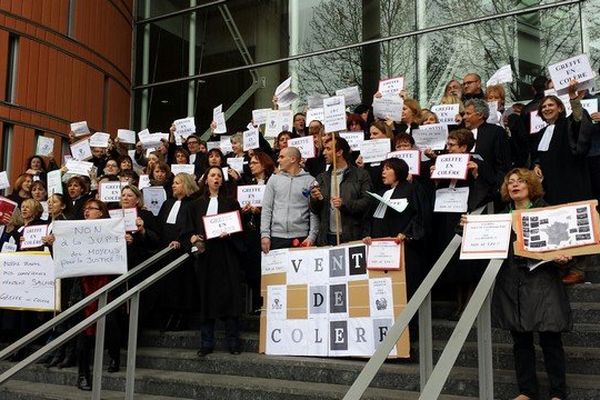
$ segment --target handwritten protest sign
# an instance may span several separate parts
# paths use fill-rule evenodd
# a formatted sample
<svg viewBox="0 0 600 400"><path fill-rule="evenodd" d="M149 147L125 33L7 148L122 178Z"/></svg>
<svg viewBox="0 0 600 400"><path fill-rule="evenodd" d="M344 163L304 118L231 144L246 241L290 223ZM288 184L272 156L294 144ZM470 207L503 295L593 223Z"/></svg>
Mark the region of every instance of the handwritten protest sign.
<svg viewBox="0 0 600 400"><path fill-rule="evenodd" d="M324 122L326 133L346 130L345 100L343 96L335 96L323 100Z"/></svg>
<svg viewBox="0 0 600 400"><path fill-rule="evenodd" d="M109 181L107 182L101 182L99 186L99 190L100 200L104 202L119 202L121 199L121 188L122 186L120 181Z"/></svg>
<svg viewBox="0 0 600 400"><path fill-rule="evenodd" d="M512 216L509 214L498 214L496 215L467 215L467 222L465 225L462 240L460 259L505 259L508 253L512 221Z"/></svg>
<svg viewBox="0 0 600 400"><path fill-rule="evenodd" d="M127 258L124 223L122 219L96 219L92 220L54 221L53 232L55 239L53 250L56 277L61 278L96 275L105 275L122 274L127 272Z"/></svg>
<svg viewBox="0 0 600 400"><path fill-rule="evenodd" d="M423 150L428 148L434 150L443 150L446 144L448 133L448 125L439 123L441 124L432 124L419 126L419 129L413 129L411 133L415 141L415 144L418 148Z"/></svg>
<svg viewBox="0 0 600 400"><path fill-rule="evenodd" d="M237 187L237 199L241 206L244 206L248 204L254 207L261 207L266 185L243 185Z"/></svg>
<svg viewBox="0 0 600 400"><path fill-rule="evenodd" d="M568 87L572 80L577 80L579 83L578 89L580 90L593 88L595 74L591 67L591 65L587 54L582 54L577 56L561 61L548 67L548 69L556 91L560 95L567 93Z"/></svg>
<svg viewBox="0 0 600 400"><path fill-rule="evenodd" d="M122 129L118 129L117 132L117 137L121 143L128 144L135 144L136 142L136 132L132 130Z"/></svg>
<svg viewBox="0 0 600 400"><path fill-rule="evenodd" d="M449 125L456 124L455 120L456 116L459 112L460 107L459 104L444 104L440 105L435 105L431 107L431 111L437 115L439 123Z"/></svg>
<svg viewBox="0 0 600 400"><path fill-rule="evenodd" d="M301 157L305 159L314 158L315 154L314 137L311 135L307 136L297 138L288 139L288 147L294 147L298 149L301 153Z"/></svg>
<svg viewBox="0 0 600 400"><path fill-rule="evenodd" d="M407 164L409 168L409 174L414 175L420 175L420 162L421 164L420 155L421 151L417 150L404 150L400 151L396 151L388 153L387 158L396 158L404 160Z"/></svg>
<svg viewBox="0 0 600 400"><path fill-rule="evenodd" d="M40 311L54 311L61 302L56 298L54 263L49 253L41 252L16 252L12 253L0 253L0 308Z"/></svg>
<svg viewBox="0 0 600 400"><path fill-rule="evenodd" d="M218 237L222 234L230 234L242 231L241 219L240 216L239 211L230 212L203 217L203 221L205 230L206 238L210 239Z"/></svg>
<svg viewBox="0 0 600 400"><path fill-rule="evenodd" d="M23 240L20 246L21 249L28 249L33 248L42 247L43 245L42 237L46 235L48 230L48 225L31 225L23 228L23 235L22 233Z"/></svg>
<svg viewBox="0 0 600 400"><path fill-rule="evenodd" d="M404 77L396 77L398 78L393 78L382 80L380 80L378 90L384 97L393 96L399 96L400 91L404 89Z"/></svg>
<svg viewBox="0 0 600 400"><path fill-rule="evenodd" d="M243 134L243 150L246 151L259 148L260 146L259 135L260 135L258 130L256 129L249 129L251 130L244 131Z"/></svg>
<svg viewBox="0 0 600 400"><path fill-rule="evenodd" d="M348 143L350 147L351 151L359 151L361 143L364 141L364 132L361 131L357 132L344 131L339 133L340 137L345 139Z"/></svg>

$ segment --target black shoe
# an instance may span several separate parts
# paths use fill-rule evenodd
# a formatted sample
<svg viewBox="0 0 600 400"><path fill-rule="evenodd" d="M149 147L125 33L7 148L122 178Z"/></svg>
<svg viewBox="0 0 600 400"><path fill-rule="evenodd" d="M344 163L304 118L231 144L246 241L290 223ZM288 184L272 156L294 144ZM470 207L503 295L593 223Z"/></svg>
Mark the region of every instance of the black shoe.
<svg viewBox="0 0 600 400"><path fill-rule="evenodd" d="M108 372L111 373L119 372L120 368L120 364L119 360L115 359L111 359L109 363L109 365L107 369Z"/></svg>
<svg viewBox="0 0 600 400"><path fill-rule="evenodd" d="M239 355L241 354L241 350L237 347L233 347L235 348L230 348L229 350L230 354L235 355Z"/></svg>
<svg viewBox="0 0 600 400"><path fill-rule="evenodd" d="M91 391L92 389L91 381L88 377L84 375L80 375L78 378L78 383L77 387L81 390L86 391Z"/></svg>
<svg viewBox="0 0 600 400"><path fill-rule="evenodd" d="M202 358L213 352L213 349L211 348L201 348L197 353L198 356Z"/></svg>

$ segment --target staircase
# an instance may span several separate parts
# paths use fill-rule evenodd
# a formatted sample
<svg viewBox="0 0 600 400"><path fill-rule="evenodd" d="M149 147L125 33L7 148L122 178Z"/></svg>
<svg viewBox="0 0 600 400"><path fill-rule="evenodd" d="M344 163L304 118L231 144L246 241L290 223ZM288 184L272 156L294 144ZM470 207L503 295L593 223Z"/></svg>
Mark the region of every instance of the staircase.
<svg viewBox="0 0 600 400"><path fill-rule="evenodd" d="M296 399L341 399L364 365L364 360L269 356L258 354L258 318L245 318L244 353L237 356L228 354L224 340L218 340L216 352L200 360L196 354L201 337L197 331L171 332L146 331L140 336L136 374L136 399L148 400L161 399L267 399L271 400ZM570 399L583 400L600 400L600 263L596 262L593 267L588 267L587 278L591 283L575 285L569 291L575 324L573 332L562 335L567 357L567 381L571 391ZM76 389L77 368L59 370L35 364L22 372L14 379L0 387L0 400L90 399L90 393ZM402 359L386 362L363 399L417 399L419 387L419 365ZM478 395L476 337L473 329L447 382L441 399L454 400L476 399ZM517 393L513 368L512 349L509 332L494 329L493 336L495 399L512 399ZM434 324L434 357L438 357L456 323L445 320L454 307L450 302L433 302ZM123 366L121 372L103 375L103 399L121 399L124 395L125 374ZM538 368L543 395L546 380L540 350ZM0 361L0 371L7 370L13 363Z"/></svg>

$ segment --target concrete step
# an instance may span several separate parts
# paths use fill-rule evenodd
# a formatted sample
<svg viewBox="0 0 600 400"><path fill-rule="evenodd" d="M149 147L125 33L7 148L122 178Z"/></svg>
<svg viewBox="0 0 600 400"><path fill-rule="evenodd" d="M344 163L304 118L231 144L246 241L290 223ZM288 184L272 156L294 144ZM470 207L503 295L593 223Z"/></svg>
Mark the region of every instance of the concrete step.
<svg viewBox="0 0 600 400"><path fill-rule="evenodd" d="M597 374L600 370L600 348L576 347L565 347L567 363L566 367L567 373L578 374ZM493 368L510 370L514 368L514 359L513 355L512 344L493 344ZM478 364L477 349L477 344L472 342L466 342L456 362L456 366L477 368ZM446 341L434 341L434 363L438 359L444 349ZM536 351L537 361L536 366L539 373L545 372L541 348L536 345ZM415 345L414 353L416 358L418 353Z"/></svg>
<svg viewBox="0 0 600 400"><path fill-rule="evenodd" d="M11 380L0 386L0 399L5 400L90 400L90 392L81 391L72 386L43 383L27 381ZM135 400L192 400L179 397L169 397L161 395L135 394ZM102 390L102 400L122 400L125 396L124 392Z"/></svg>
<svg viewBox="0 0 600 400"><path fill-rule="evenodd" d="M259 399L272 400L286 400L341 399L350 387L345 385L313 382L309 384L298 380L286 380L263 378L252 376L234 376L221 373L215 374L175 371L167 371L138 368L136 372L136 399L146 399L141 395L153 395L163 399L176 398L180 399L251 400ZM68 388L75 393L76 372L74 368L59 370L52 369L48 370L39 366L34 366L21 373L18 379ZM378 388L369 388L362 399L371 400L418 399L418 392ZM124 372L114 373L103 377L103 388L113 391L122 388L124 384ZM457 395L444 395L439 399L448 400L473 400L476 398ZM11 386L6 386L6 393L0 392L7 395L1 399L10 399L13 394ZM46 399L41 391L37 397L23 397L23 399ZM2 361L0 367L6 368Z"/></svg>
<svg viewBox="0 0 600 400"><path fill-rule="evenodd" d="M572 285L567 288L567 292L569 296L570 302L591 302L600 303L600 283L583 283L581 284Z"/></svg>
<svg viewBox="0 0 600 400"><path fill-rule="evenodd" d="M600 325L600 303L584 302L572 302L571 306L574 323L595 323ZM455 312L456 307L456 303L449 301L434 301L432 304L432 316L436 319L446 319Z"/></svg>
<svg viewBox="0 0 600 400"><path fill-rule="evenodd" d="M595 348L600 348L600 325L596 324L591 324L579 323L574 325L573 330L562 335L563 343L564 346L577 346ZM439 319L433 320L433 339L447 341L458 322ZM494 343L505 343L503 344L513 343L509 332L501 329L492 328L492 339ZM472 328L468 336L467 341L476 342L476 329Z"/></svg>

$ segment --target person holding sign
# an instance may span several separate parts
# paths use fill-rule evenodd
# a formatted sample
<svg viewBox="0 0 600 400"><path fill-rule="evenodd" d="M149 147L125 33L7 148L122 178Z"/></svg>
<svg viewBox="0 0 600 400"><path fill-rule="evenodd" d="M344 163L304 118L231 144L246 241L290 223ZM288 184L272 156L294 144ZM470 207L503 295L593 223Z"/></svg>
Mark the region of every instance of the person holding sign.
<svg viewBox="0 0 600 400"><path fill-rule="evenodd" d="M164 188L167 194L167 197L170 197L172 188L173 175L169 166L166 162L159 161L153 168L150 174L150 182L151 186L155 186Z"/></svg>
<svg viewBox="0 0 600 400"><path fill-rule="evenodd" d="M27 199L22 202L20 209L23 223L16 231L13 231L14 238L18 247L18 251L23 251L22 245L25 240L24 232L26 227L38 225L46 225L45 221L41 220L43 209L41 204L39 201L32 199ZM30 251L42 251L43 247L40 239L40 245L35 247L27 248Z"/></svg>
<svg viewBox="0 0 600 400"><path fill-rule="evenodd" d="M435 226L434 237L435 248L432 261L436 260L454 236L460 221L461 213L473 211L477 208L486 204L491 198L492 189L494 185L494 176L483 159L474 155L467 165L467 180L445 179L436 181L436 187L433 226ZM474 287L474 282L479 279L481 269L478 263L462 261L458 260L458 253L446 268L443 278L445 285L456 288L457 300L457 309L451 318L456 320L460 316ZM469 153L475 145L475 140L471 131L467 129L459 129L449 133L447 141L448 154L462 154ZM431 166L431 172L435 171L435 166Z"/></svg>
<svg viewBox="0 0 600 400"><path fill-rule="evenodd" d="M193 202L192 196L198 192L198 186L190 174L180 173L174 177L172 185L172 197L167 198L161 207L156 220L160 241L160 249L167 246L177 249L164 262L164 266L183 254L185 247L185 228L192 216ZM193 307L194 301L195 280L193 274L192 261L184 265L164 278L160 287L162 308L166 313L165 323L161 331L176 331L184 329L187 323L187 316Z"/></svg>
<svg viewBox="0 0 600 400"><path fill-rule="evenodd" d="M28 158L27 163L27 170L24 172L30 174L35 178L36 177L46 183L46 176L48 171L55 170L59 168L54 161L52 157L49 158L49 165L47 169L44 159L40 155L35 155Z"/></svg>
<svg viewBox="0 0 600 400"><path fill-rule="evenodd" d="M402 212L398 211L375 199L371 200L363 226L363 243L370 245L373 238L395 238L398 243L404 242L407 288L407 293L410 297L419 284L423 276L422 264L425 259L423 255L424 250L422 241L426 236L430 228L431 216L427 198L420 185L407 181L409 168L405 161L397 158L392 158L383 161L382 178L383 183L388 189L380 190L377 194L391 203L407 201L408 205Z"/></svg>
<svg viewBox="0 0 600 400"><path fill-rule="evenodd" d="M362 156L359 156L356 161L357 166L365 169L369 173L373 187L373 190L378 191L384 188L380 178L381 178L382 169L380 163L376 163L364 164ZM392 151L393 142L394 135L390 126L382 121L374 121L369 128L369 139L383 139L387 138L390 139L390 151Z"/></svg>
<svg viewBox="0 0 600 400"><path fill-rule="evenodd" d="M591 188L591 181L586 161L586 157L590 148L590 138L593 131L593 125L588 113L581 106L581 100L583 93L577 91L577 82L573 80L569 86L569 95L573 113L567 118L565 114L565 108L561 100L555 96L547 96L543 97L538 108L538 114L549 125L534 136L534 147L531 157L534 170L538 176L542 178L545 192L545 200L551 205L590 199L592 195Z"/></svg>
<svg viewBox="0 0 600 400"><path fill-rule="evenodd" d="M338 137L334 140L328 140L324 146L324 155L327 163L333 165L334 156L337 169L335 173L337 177L333 176L333 167L317 176L316 181L318 185L314 185L311 190L310 201L310 210L319 216L320 224L317 240L317 245L337 245L337 234L341 243L357 240L362 237L362 223L370 202L367 192L371 190L372 186L369 174L365 171L350 164L350 147L345 139ZM336 217L335 213L339 213L339 221Z"/></svg>
<svg viewBox="0 0 600 400"><path fill-rule="evenodd" d="M539 261L513 255L513 243L516 239L515 233L511 232L510 246L508 256L497 277L492 299L492 321L494 326L510 330L513 340L513 349L516 377L520 394L516 399L521 400L537 399L539 394L535 363L536 359L533 338L534 332L538 332L550 388L549 397L553 399L566 399L567 393L565 369L566 360L561 337L561 333L572 329L572 321L570 305L565 288L561 280L560 266L571 260L570 256L559 256L552 262L543 264L532 270L528 267ZM519 168L511 170L505 177L501 189L502 198L510 203L506 211L543 207L547 205L542 197L544 193L539 177L531 171Z"/></svg>
<svg viewBox="0 0 600 400"><path fill-rule="evenodd" d="M198 249L199 256L196 263L196 268L200 299L198 299L202 321L201 326L202 341L198 356L203 357L213 352L215 344L214 328L216 319L221 319L225 320L228 349L230 353L237 355L241 353L241 344L239 334L239 317L242 292L240 285L242 277L240 262L240 255L245 252L242 237L240 233L229 234L224 232L218 237L206 240L205 228L202 217L238 211L240 210L239 203L227 196L223 186L223 170L219 167L210 167L206 172L201 182L202 194L195 203L190 218L187 222L187 227L189 242Z"/></svg>
<svg viewBox="0 0 600 400"><path fill-rule="evenodd" d="M252 292L252 310L259 313L262 303L260 293L261 269L261 239L260 235L261 229L260 223L261 217L261 207L257 207L250 204L245 204L242 208L242 214L243 220L245 241L247 249L245 267L244 266L246 280ZM275 166L271 157L266 153L259 149L255 149L250 159L249 165L252 175L250 179L246 178L245 185L266 185L268 181L274 172Z"/></svg>
<svg viewBox="0 0 600 400"><path fill-rule="evenodd" d="M96 330L96 326L92 325L84 330L79 336L77 345L78 353L78 389L86 391L91 391L92 387L90 365L92 350L94 345ZM120 327L118 323L118 316L114 313L107 315L106 324L106 336L105 338L109 356L109 363L108 372L115 372L119 371L120 365L120 350L119 346L120 334ZM95 275L93 276L84 276L77 278L72 289L71 298L73 302L77 302L93 293L110 282L111 277L107 275ZM94 199L88 199L83 206L84 219L89 220L109 218L108 208L104 202ZM94 302L85 307L83 314L83 318L87 318L97 311L97 303Z"/></svg>

